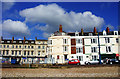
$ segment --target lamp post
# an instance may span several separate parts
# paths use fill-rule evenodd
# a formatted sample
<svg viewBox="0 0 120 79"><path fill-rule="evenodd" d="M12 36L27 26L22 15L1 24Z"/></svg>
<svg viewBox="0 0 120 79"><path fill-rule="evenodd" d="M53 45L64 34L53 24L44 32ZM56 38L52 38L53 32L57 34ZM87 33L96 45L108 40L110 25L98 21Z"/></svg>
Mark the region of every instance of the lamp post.
<svg viewBox="0 0 120 79"><path fill-rule="evenodd" d="M100 50L100 46L99 35L99 31L98 34L98 41L99 53L99 61L101 65L101 57Z"/></svg>

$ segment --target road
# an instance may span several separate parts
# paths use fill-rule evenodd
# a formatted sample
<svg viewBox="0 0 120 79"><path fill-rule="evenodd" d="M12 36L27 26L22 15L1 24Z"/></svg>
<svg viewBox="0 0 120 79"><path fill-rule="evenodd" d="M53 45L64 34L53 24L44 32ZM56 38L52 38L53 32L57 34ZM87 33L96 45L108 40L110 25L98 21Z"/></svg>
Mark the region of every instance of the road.
<svg viewBox="0 0 120 79"><path fill-rule="evenodd" d="M33 69L27 68L3 68L2 71L2 77L117 77L119 76L120 78L120 74L119 71L120 67L118 66L111 66L95 67L83 67L79 66L81 67L63 68L65 67L61 68L37 68Z"/></svg>

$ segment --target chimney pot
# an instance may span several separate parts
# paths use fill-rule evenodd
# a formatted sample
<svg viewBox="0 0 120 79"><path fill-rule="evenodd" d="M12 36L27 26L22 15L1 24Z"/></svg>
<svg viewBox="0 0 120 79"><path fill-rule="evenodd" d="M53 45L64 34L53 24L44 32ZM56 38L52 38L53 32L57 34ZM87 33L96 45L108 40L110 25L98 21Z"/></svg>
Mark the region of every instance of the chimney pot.
<svg viewBox="0 0 120 79"><path fill-rule="evenodd" d="M24 44L26 39L24 35L24 42L23 40Z"/></svg>
<svg viewBox="0 0 120 79"><path fill-rule="evenodd" d="M14 40L14 37L12 37L12 44Z"/></svg>
<svg viewBox="0 0 120 79"><path fill-rule="evenodd" d="M37 40L37 37L35 37L35 40Z"/></svg>
<svg viewBox="0 0 120 79"><path fill-rule="evenodd" d="M94 27L94 33L97 33L96 27Z"/></svg>
<svg viewBox="0 0 120 79"><path fill-rule="evenodd" d="M59 32L62 32L62 25L60 25L59 28Z"/></svg>
<svg viewBox="0 0 120 79"><path fill-rule="evenodd" d="M3 37L1 35L1 40L3 40Z"/></svg>
<svg viewBox="0 0 120 79"><path fill-rule="evenodd" d="M109 27L107 27L106 30L107 33L111 32L109 31Z"/></svg>
<svg viewBox="0 0 120 79"><path fill-rule="evenodd" d="M83 35L83 27L81 30L81 34Z"/></svg>

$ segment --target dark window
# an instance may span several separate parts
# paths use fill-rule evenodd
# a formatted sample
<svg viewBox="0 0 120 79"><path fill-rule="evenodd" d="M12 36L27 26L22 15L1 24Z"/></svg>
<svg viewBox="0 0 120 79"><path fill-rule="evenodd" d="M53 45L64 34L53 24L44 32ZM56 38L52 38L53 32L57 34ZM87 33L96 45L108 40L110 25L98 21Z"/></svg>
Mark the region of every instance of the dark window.
<svg viewBox="0 0 120 79"><path fill-rule="evenodd" d="M44 50L44 45L43 48Z"/></svg>
<svg viewBox="0 0 120 79"><path fill-rule="evenodd" d="M1 49L0 51L0 56L1 54Z"/></svg>
<svg viewBox="0 0 120 79"><path fill-rule="evenodd" d="M34 48L32 45L31 48Z"/></svg>
<svg viewBox="0 0 120 79"><path fill-rule="evenodd" d="M12 48L14 48L14 45L12 45Z"/></svg>
<svg viewBox="0 0 120 79"><path fill-rule="evenodd" d="M21 48L21 46L18 47Z"/></svg>
<svg viewBox="0 0 120 79"><path fill-rule="evenodd" d="M12 55L14 55L14 51L12 51Z"/></svg>
<svg viewBox="0 0 120 79"><path fill-rule="evenodd" d="M7 48L9 48L9 45L7 45Z"/></svg>
<svg viewBox="0 0 120 79"><path fill-rule="evenodd" d="M21 55L21 51L19 51L19 55Z"/></svg>
<svg viewBox="0 0 120 79"><path fill-rule="evenodd" d="M119 39L117 37L116 39L116 43L119 43Z"/></svg>
<svg viewBox="0 0 120 79"><path fill-rule="evenodd" d="M26 55L26 51L24 51L24 55Z"/></svg>
<svg viewBox="0 0 120 79"><path fill-rule="evenodd" d="M106 47L106 52L111 52L111 47L109 46Z"/></svg>
<svg viewBox="0 0 120 79"><path fill-rule="evenodd" d="M4 44L4 49L6 47Z"/></svg>
<svg viewBox="0 0 120 79"><path fill-rule="evenodd" d="M15 47L18 48L18 46Z"/></svg>
<svg viewBox="0 0 120 79"><path fill-rule="evenodd" d="M27 47L30 48L30 46Z"/></svg>
<svg viewBox="0 0 120 79"><path fill-rule="evenodd" d="M91 38L91 43L97 43L97 39L93 38L92 40Z"/></svg>
<svg viewBox="0 0 120 79"><path fill-rule="evenodd" d="M38 51L38 55L40 55L40 51Z"/></svg>
<svg viewBox="0 0 120 79"><path fill-rule="evenodd" d="M15 55L17 55L17 51L16 50Z"/></svg>
<svg viewBox="0 0 120 79"><path fill-rule="evenodd" d="M108 43L110 43L110 38L105 38L105 42Z"/></svg>
<svg viewBox="0 0 120 79"><path fill-rule="evenodd" d="M5 50L3 50L3 55L5 55Z"/></svg>
<svg viewBox="0 0 120 79"><path fill-rule="evenodd" d="M33 51L31 51L31 55L33 55Z"/></svg>
<svg viewBox="0 0 120 79"><path fill-rule="evenodd" d="M9 52L9 51L7 49L6 54L7 56Z"/></svg>
<svg viewBox="0 0 120 79"><path fill-rule="evenodd" d="M29 52L28 50L28 54L29 56Z"/></svg>
<svg viewBox="0 0 120 79"><path fill-rule="evenodd" d="M65 61L67 59L67 55L64 55Z"/></svg>
<svg viewBox="0 0 120 79"><path fill-rule="evenodd" d="M40 46L37 47L40 49Z"/></svg>

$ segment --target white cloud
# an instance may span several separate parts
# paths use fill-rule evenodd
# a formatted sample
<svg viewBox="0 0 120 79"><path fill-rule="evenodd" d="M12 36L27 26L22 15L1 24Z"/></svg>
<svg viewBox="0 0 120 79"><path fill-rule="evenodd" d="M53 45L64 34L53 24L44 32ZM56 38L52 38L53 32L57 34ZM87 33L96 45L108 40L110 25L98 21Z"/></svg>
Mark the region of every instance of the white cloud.
<svg viewBox="0 0 120 79"><path fill-rule="evenodd" d="M9 19L7 20L5 20L2 25L2 28L3 32L9 33L10 34L14 36L23 36L30 35L30 32L27 25L24 23L20 21L13 21Z"/></svg>
<svg viewBox="0 0 120 79"><path fill-rule="evenodd" d="M32 8L25 9L21 11L20 10L20 15L24 17L25 17L25 22L41 23L45 23L47 25L43 26L38 26L37 24L37 30L38 28L40 30L45 32L42 34L46 35L54 32L57 30L58 30L59 25L62 24L63 26L63 30L68 31L80 31L81 27L82 28L88 31L94 30L93 29L94 27L98 27L96 28L100 29L104 23L104 19L100 17L93 14L91 13L93 12L88 11L81 13L82 12L77 13L73 11L67 12L60 6L59 6L56 4L49 4L47 5L40 5L36 7Z"/></svg>

